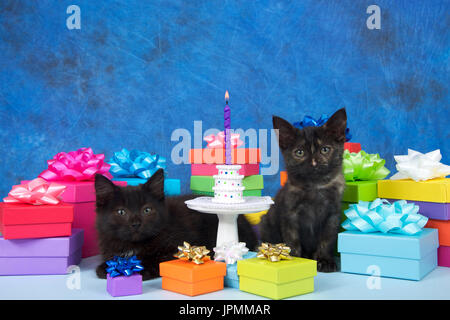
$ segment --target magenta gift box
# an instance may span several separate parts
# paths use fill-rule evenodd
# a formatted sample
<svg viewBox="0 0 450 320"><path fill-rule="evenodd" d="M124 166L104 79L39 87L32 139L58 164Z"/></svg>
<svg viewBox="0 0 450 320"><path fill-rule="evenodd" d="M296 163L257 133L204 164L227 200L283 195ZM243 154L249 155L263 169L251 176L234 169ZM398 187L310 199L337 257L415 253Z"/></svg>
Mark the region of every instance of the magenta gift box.
<svg viewBox="0 0 450 320"><path fill-rule="evenodd" d="M83 230L79 229L72 229L72 235L68 237L40 238L41 239L28 239L6 240L0 236L0 275L45 275L66 274L68 266L80 264L81 258L81 249L83 242Z"/></svg>
<svg viewBox="0 0 450 320"><path fill-rule="evenodd" d="M440 246L438 249L438 265L444 267L450 267L450 247L448 246Z"/></svg>
<svg viewBox="0 0 450 320"><path fill-rule="evenodd" d="M429 202L417 201L405 200L409 203L413 203L419 206L419 213L431 219L442 220L450 220L450 203L441 203ZM397 200L387 199L391 202L399 201Z"/></svg>
<svg viewBox="0 0 450 320"><path fill-rule="evenodd" d="M107 273L107 290L111 296L115 297L142 294L142 275L136 273L130 276L123 276L111 277Z"/></svg>
<svg viewBox="0 0 450 320"><path fill-rule="evenodd" d="M56 183L67 186L66 187L65 191L62 193L61 198L62 201L68 203L91 202L95 202L96 198L94 181L53 181ZM115 185L122 186L127 186L126 182L122 181L113 181ZM21 183L25 183L29 181L21 181Z"/></svg>
<svg viewBox="0 0 450 320"><path fill-rule="evenodd" d="M96 217L96 202L83 202L81 203L73 203L74 213L73 228L84 229L84 242L82 248L82 257L84 258L92 256L99 254L99 250L97 240L97 233L95 225Z"/></svg>

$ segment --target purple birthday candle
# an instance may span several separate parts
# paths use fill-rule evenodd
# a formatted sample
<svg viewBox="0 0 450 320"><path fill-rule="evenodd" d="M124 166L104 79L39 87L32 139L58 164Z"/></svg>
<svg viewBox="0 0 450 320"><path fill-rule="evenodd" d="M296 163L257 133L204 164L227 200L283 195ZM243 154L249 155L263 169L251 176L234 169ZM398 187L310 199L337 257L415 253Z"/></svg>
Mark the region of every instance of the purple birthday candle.
<svg viewBox="0 0 450 320"><path fill-rule="evenodd" d="M228 105L229 96L228 91L226 91L225 96L226 105L224 109L224 126L225 146L225 152L226 160L225 164L230 166L231 162L231 135L230 131L231 127L231 119L230 112L231 114L230 108Z"/></svg>

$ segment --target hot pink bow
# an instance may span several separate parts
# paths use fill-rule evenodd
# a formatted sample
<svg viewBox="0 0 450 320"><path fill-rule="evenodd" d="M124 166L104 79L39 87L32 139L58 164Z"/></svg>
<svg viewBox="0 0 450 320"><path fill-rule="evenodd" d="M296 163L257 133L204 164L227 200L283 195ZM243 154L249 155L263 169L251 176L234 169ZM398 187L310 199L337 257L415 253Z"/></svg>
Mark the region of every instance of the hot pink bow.
<svg viewBox="0 0 450 320"><path fill-rule="evenodd" d="M36 205L57 205L60 201L59 197L65 189L67 187L53 182L50 183L41 178L37 178L24 184L13 186L7 197L3 199L5 203L24 203Z"/></svg>
<svg viewBox="0 0 450 320"><path fill-rule="evenodd" d="M95 174L99 173L111 179L112 177L110 173L109 174L110 165L104 161L105 157L104 154L94 154L91 148L80 148L79 150L70 152L69 153L61 152L55 155L53 159L47 161L48 165L48 169L44 171L38 176L48 181L79 181L94 180Z"/></svg>
<svg viewBox="0 0 450 320"><path fill-rule="evenodd" d="M224 140L225 136L223 131L222 131L217 134L217 136L213 134L207 136L203 139L209 144L207 144L207 148L215 149L216 148L225 148L225 144ZM238 138L240 138L240 134L236 133L232 133L231 136L230 143L231 141L231 147L234 148L241 146L244 142Z"/></svg>

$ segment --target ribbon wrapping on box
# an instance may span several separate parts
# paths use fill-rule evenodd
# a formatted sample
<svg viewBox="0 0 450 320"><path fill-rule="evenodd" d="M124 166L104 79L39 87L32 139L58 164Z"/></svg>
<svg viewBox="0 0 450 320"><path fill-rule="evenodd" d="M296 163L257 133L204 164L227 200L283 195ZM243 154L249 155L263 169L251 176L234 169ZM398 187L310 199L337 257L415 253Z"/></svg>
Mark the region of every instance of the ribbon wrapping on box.
<svg viewBox="0 0 450 320"><path fill-rule="evenodd" d="M207 148L213 149L218 148L224 149L225 145L224 140L225 136L223 130L216 135L212 134L205 137L204 138L203 140L207 142ZM232 149L240 146L244 144L242 140L240 140L240 134L236 133L232 133L230 140Z"/></svg>
<svg viewBox="0 0 450 320"><path fill-rule="evenodd" d="M194 262L196 264L203 264L204 262L203 260L207 255L210 251L205 248L207 247L203 246L191 246L188 242L184 242L182 246L178 246L178 253L174 254L174 257L181 259L186 259L186 260Z"/></svg>
<svg viewBox="0 0 450 320"><path fill-rule="evenodd" d="M214 248L213 249L215 253L214 260L219 261L223 261L227 264L234 264L238 260L242 260L244 255L248 253L249 249L244 246L246 246L246 242L241 242L233 241L235 242L230 242Z"/></svg>
<svg viewBox="0 0 450 320"><path fill-rule="evenodd" d="M390 172L385 166L385 160L380 158L378 154L368 154L363 151L356 153L352 153L347 150L344 150L343 159L343 168L345 180L348 181L363 180L361 181L377 180L384 179Z"/></svg>
<svg viewBox="0 0 450 320"><path fill-rule="evenodd" d="M305 127L309 127L314 126L318 127L323 125L328 121L329 117L326 115L321 115L321 117L320 118L316 120L312 117L308 115L306 115L301 122L293 122L293 126L299 129L303 129ZM351 131L347 127L345 131L346 141L350 141L352 137L352 136L349 131Z"/></svg>
<svg viewBox="0 0 450 320"><path fill-rule="evenodd" d="M114 177L136 177L144 179L148 179L159 169L166 169L166 159L156 154L152 155L146 152L135 150L128 151L127 149L123 148L120 152L115 152L109 163L111 166L110 171Z"/></svg>
<svg viewBox="0 0 450 320"><path fill-rule="evenodd" d="M58 197L65 191L66 186L51 182L51 184L41 178L37 178L24 184L13 186L7 197L3 199L5 203L24 203L36 205L55 205L61 202Z"/></svg>
<svg viewBox="0 0 450 320"><path fill-rule="evenodd" d="M91 148L82 148L67 153L61 152L55 155L53 159L47 161L48 165L48 169L45 170L38 176L48 181L89 181L94 180L96 174L101 174L111 179L112 177L108 172L111 166L104 161L104 154L94 154Z"/></svg>
<svg viewBox="0 0 450 320"><path fill-rule="evenodd" d="M398 172L391 177L392 180L405 179L412 179L416 181L425 181L430 179L447 177L450 173L450 166L440 163L442 156L439 149L423 154L417 151L408 148L408 155L393 156L397 163L396 166Z"/></svg>
<svg viewBox="0 0 450 320"><path fill-rule="evenodd" d="M408 235L413 235L421 231L428 221L428 218L418 213L419 207L413 203L408 203L404 200L397 201L391 204L388 200L376 198L373 202L367 202L361 201L357 204L351 204L349 208L344 213L348 219L342 223L342 227L347 230L360 231L364 233L379 232L388 233L386 232L398 233Z"/></svg>
<svg viewBox="0 0 450 320"><path fill-rule="evenodd" d="M144 269L142 265L140 260L138 260L136 256L128 257L127 258L123 257L114 256L114 258L110 260L106 261L107 266L106 271L111 277L122 276L120 275L126 276L130 276L137 272L139 272Z"/></svg>

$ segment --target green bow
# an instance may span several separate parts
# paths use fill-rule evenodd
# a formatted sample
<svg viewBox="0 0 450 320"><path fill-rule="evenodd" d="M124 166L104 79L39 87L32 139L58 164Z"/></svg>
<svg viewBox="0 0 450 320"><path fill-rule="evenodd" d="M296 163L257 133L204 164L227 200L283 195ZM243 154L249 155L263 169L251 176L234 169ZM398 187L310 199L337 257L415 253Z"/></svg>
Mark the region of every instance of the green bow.
<svg viewBox="0 0 450 320"><path fill-rule="evenodd" d="M361 180L363 181L384 179L390 172L385 166L385 160L380 158L379 154L368 154L363 151L356 153L351 153L345 149L343 157L343 170L344 176L346 181L350 181Z"/></svg>

